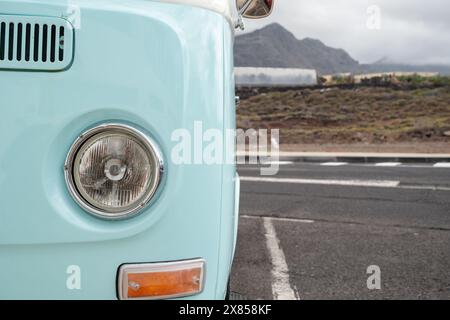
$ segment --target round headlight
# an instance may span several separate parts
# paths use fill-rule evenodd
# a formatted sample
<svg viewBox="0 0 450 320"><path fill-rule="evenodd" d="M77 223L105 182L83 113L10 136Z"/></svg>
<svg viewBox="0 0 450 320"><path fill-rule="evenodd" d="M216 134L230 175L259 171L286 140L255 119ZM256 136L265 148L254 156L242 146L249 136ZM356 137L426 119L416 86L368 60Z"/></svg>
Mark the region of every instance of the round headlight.
<svg viewBox="0 0 450 320"><path fill-rule="evenodd" d="M65 165L65 174L67 185L72 196L81 207L93 215L104 218L113 219L125 218L135 215L150 203L158 188L163 171L163 162L159 150L149 137L132 127L120 124L106 124L94 128L82 134L75 142L69 152Z"/></svg>

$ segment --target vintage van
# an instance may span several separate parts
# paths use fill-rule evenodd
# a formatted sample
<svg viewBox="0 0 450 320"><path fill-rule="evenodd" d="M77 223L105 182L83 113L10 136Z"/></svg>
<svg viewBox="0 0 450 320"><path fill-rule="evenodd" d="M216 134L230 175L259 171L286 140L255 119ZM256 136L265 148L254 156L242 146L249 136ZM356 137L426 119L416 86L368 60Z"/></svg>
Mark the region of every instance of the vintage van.
<svg viewBox="0 0 450 320"><path fill-rule="evenodd" d="M152 299L169 298L222 299L226 296L236 239L239 197L239 181L234 163L211 164L175 164L172 158L174 144L173 133L180 128L192 132L196 122L201 121L203 128L217 128L222 131L235 128L235 101L233 67L233 40L235 27L242 25L242 17L263 17L271 13L272 0L240 0L236 3L223 0L0 0L0 299ZM224 150L233 150L234 140L223 146Z"/></svg>

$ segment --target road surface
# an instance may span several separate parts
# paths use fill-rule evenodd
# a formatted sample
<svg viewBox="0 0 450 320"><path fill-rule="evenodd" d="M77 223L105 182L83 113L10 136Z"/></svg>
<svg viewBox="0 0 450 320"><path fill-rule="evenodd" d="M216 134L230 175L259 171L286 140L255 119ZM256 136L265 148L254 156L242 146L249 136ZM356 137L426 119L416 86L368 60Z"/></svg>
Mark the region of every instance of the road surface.
<svg viewBox="0 0 450 320"><path fill-rule="evenodd" d="M274 177L262 177L258 166L241 165L238 172L242 178L241 187L240 225L237 250L233 270L231 288L249 299L450 299L450 164L383 163L363 164L331 163L293 163L287 162L280 165L280 172ZM368 289L368 277L377 276L375 282L372 277L369 283L380 283L381 289ZM370 269L374 266L380 270L379 274Z"/></svg>

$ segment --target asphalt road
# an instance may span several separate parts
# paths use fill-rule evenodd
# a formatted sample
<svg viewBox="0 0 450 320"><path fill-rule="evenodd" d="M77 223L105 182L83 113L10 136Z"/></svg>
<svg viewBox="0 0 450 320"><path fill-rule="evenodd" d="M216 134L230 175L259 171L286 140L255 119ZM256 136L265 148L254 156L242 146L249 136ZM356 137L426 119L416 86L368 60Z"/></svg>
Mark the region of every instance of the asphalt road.
<svg viewBox="0 0 450 320"><path fill-rule="evenodd" d="M250 299L298 298L303 299L450 299L450 168L439 168L429 165L411 164L392 167L381 167L373 165L351 165L325 166L318 164L288 164L280 166L280 173L273 177L262 177L257 166L240 166L239 173L242 178L241 188L240 225L237 250L233 270L231 289ZM381 289L368 290L367 283L369 266L379 266Z"/></svg>

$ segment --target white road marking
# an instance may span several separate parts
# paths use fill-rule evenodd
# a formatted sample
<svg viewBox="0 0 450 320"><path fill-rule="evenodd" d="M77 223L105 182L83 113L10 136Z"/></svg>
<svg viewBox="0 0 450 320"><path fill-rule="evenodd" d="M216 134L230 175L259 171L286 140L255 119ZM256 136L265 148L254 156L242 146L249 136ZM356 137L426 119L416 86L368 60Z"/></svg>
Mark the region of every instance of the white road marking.
<svg viewBox="0 0 450 320"><path fill-rule="evenodd" d="M428 154L430 153L391 153L369 152L286 152L280 151L279 155L281 158L288 157L294 157L299 158L312 157L316 158L321 157L342 157L365 158L401 158L436 159L438 160L444 158L450 158L450 153ZM270 155L270 151L266 152L252 152L237 151L238 155L256 155L263 156Z"/></svg>
<svg viewBox="0 0 450 320"><path fill-rule="evenodd" d="M274 217L270 217L270 219L274 221L285 222L294 222L298 223L311 224L315 222L314 220L304 219L298 219L286 218ZM252 216L246 215L242 215L239 217L246 219L261 219L261 217L259 216Z"/></svg>
<svg viewBox="0 0 450 320"><path fill-rule="evenodd" d="M256 177L241 177L241 181L252 182L282 183L291 184L300 184L323 185L329 185L348 186L371 187L380 187L389 188L398 187L401 181L379 180L339 180L317 179L304 179L282 178Z"/></svg>
<svg viewBox="0 0 450 320"><path fill-rule="evenodd" d="M319 164L322 166L330 166L332 167L349 165L348 164L347 162L327 162Z"/></svg>
<svg viewBox="0 0 450 320"><path fill-rule="evenodd" d="M450 162L439 162L441 163L437 163L433 166L436 168L450 168Z"/></svg>
<svg viewBox="0 0 450 320"><path fill-rule="evenodd" d="M306 162L302 163L297 163L294 161L276 161L272 162L260 163L263 165L277 164L282 165L291 165L295 164L303 166L322 166L335 167L344 166L371 167L396 167L404 169L413 168L427 169L442 168L450 168L450 162L443 162L432 164L422 164L424 165L416 164L409 164L394 162L372 163L350 163L340 162L310 163ZM242 164L245 170L249 170L253 169L256 170L260 170L260 167L256 165L252 168L250 164ZM292 167L296 169L293 171L299 171L298 167Z"/></svg>
<svg viewBox="0 0 450 320"><path fill-rule="evenodd" d="M274 300L299 300L298 295L295 290L291 287L289 279L289 271L283 250L282 249L278 240L274 226L270 218L263 218L266 238L266 244L271 257L272 267L272 292Z"/></svg>
<svg viewBox="0 0 450 320"><path fill-rule="evenodd" d="M421 190L444 191L450 191L450 187L443 186L421 185L401 185L399 181L381 180L330 180L308 179L275 178L259 177L243 177L239 177L242 182L260 182L289 184L324 185L347 186L369 187L390 188Z"/></svg>
<svg viewBox="0 0 450 320"><path fill-rule="evenodd" d="M275 140L275 137L272 137L271 140L272 145L275 149L279 150L279 144L276 138Z"/></svg>
<svg viewBox="0 0 450 320"><path fill-rule="evenodd" d="M421 185L402 185L397 188L403 189L418 190L423 190L440 191L450 191L450 187L433 186Z"/></svg>
<svg viewBox="0 0 450 320"><path fill-rule="evenodd" d="M263 162L260 164L265 165L289 165L295 163L292 161L266 161L268 162Z"/></svg>
<svg viewBox="0 0 450 320"><path fill-rule="evenodd" d="M396 167L401 165L403 163L397 162L384 162L380 163L376 163L375 166L380 167Z"/></svg>

